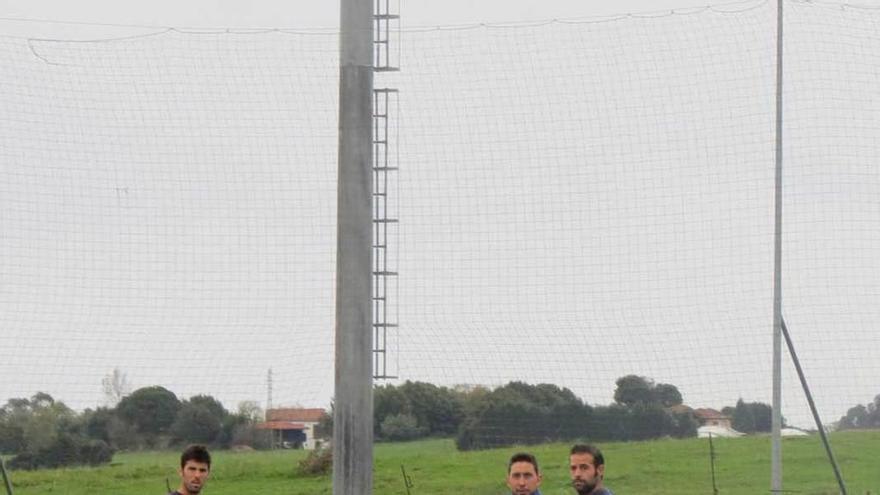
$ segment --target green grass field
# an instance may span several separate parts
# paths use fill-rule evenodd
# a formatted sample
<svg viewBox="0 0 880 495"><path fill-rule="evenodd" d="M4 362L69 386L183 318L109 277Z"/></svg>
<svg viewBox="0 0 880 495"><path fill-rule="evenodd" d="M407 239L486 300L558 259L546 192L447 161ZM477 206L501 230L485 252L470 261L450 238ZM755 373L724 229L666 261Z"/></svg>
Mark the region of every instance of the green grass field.
<svg viewBox="0 0 880 495"><path fill-rule="evenodd" d="M542 490L545 495L573 494L567 483L567 445L551 444L521 449L513 448L474 452L457 452L451 440L429 440L420 442L376 445L374 493L378 495L408 494L400 471L403 465L414 484L410 491L412 495L495 495L507 493L503 484L507 458L516 450L529 450L537 455L544 475ZM712 494L708 440L690 439L601 444L606 456L607 482L617 495L636 494L655 495ZM166 477L176 487L175 465L178 456L176 452L119 453L111 466L31 472L15 471L11 473L16 495L135 495L164 494ZM207 495L272 494L297 495L332 494L330 476L304 477L296 474L296 463L306 455L301 451L241 452L215 452L212 478L203 493ZM769 436L715 440L717 485L720 494L752 494L769 493ZM785 491L789 493L812 495L840 493L818 438L814 437L786 438L783 443ZM880 495L880 431L836 433L830 437L851 495Z"/></svg>

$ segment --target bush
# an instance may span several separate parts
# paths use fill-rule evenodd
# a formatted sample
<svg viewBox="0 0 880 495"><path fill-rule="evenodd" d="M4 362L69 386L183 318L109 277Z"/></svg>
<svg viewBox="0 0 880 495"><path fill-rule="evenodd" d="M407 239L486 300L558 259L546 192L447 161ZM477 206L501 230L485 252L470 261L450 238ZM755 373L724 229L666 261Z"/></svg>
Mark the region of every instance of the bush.
<svg viewBox="0 0 880 495"><path fill-rule="evenodd" d="M31 470L39 468L38 461L38 457L35 453L29 452L22 452L11 459L7 462L7 466L11 469L20 470Z"/></svg>
<svg viewBox="0 0 880 495"><path fill-rule="evenodd" d="M170 429L175 441L185 444L212 444L222 432L222 420L215 415L213 411L206 406L194 403L186 403L180 408Z"/></svg>
<svg viewBox="0 0 880 495"><path fill-rule="evenodd" d="M570 390L549 384L531 385L519 382L512 382L485 394L481 394L468 401L466 418L459 428L456 443L459 450L495 448L519 444L535 444L553 441L568 441L585 436L592 414L592 408L581 401Z"/></svg>
<svg viewBox="0 0 880 495"><path fill-rule="evenodd" d="M268 430L262 430L258 429L252 424L239 424L233 430L230 441L230 446L248 446L258 450L269 450L272 446L272 432Z"/></svg>
<svg viewBox="0 0 880 495"><path fill-rule="evenodd" d="M300 461L298 465L298 472L302 475L324 475L329 474L332 470L333 459L332 450L330 447L312 450L307 457Z"/></svg>
<svg viewBox="0 0 880 495"><path fill-rule="evenodd" d="M143 448L147 443L143 435L138 432L135 426L126 422L122 419L114 416L108 421L107 428L107 435L109 439L109 444L115 448L121 450L137 450Z"/></svg>
<svg viewBox="0 0 880 495"><path fill-rule="evenodd" d="M24 452L16 456L9 461L10 469L30 470L42 468L55 468L68 466L83 465L95 466L108 463L112 460L114 450L105 442L98 440L90 440L80 436L62 435L47 447L35 452Z"/></svg>
<svg viewBox="0 0 880 495"><path fill-rule="evenodd" d="M105 442L103 441L93 441L95 440L87 442L81 446L79 456L81 463L93 466L111 463L114 452L114 449Z"/></svg>
<svg viewBox="0 0 880 495"><path fill-rule="evenodd" d="M419 426L416 418L409 414L388 415L381 424L380 430L382 438L392 441L402 441L413 440L427 435L427 428Z"/></svg>

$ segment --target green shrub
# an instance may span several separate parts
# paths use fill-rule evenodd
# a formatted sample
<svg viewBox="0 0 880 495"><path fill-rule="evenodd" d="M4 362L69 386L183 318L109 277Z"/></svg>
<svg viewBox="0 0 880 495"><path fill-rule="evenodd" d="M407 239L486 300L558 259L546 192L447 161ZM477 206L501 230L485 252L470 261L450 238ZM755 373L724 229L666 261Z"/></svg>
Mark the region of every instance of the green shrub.
<svg viewBox="0 0 880 495"><path fill-rule="evenodd" d="M312 450L307 457L301 460L298 465L298 473L304 475L325 475L331 473L333 462L332 450L330 447Z"/></svg>
<svg viewBox="0 0 880 495"><path fill-rule="evenodd" d="M388 415L380 425L381 438L392 441L403 441L412 440L423 437L427 434L427 428L420 427L416 418L409 414L403 414Z"/></svg>
<svg viewBox="0 0 880 495"><path fill-rule="evenodd" d="M95 466L108 463L112 460L114 450L104 441L87 439L83 437L70 435L61 435L50 445L35 452L30 451L21 453L10 460L8 464L11 469L26 470L45 468L55 468L79 465L86 465Z"/></svg>

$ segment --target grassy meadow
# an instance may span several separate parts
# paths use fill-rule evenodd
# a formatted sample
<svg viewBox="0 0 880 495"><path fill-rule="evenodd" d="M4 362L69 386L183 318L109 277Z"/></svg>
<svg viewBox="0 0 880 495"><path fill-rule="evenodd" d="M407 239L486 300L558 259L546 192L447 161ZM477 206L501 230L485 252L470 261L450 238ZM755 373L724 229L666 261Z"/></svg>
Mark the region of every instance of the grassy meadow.
<svg viewBox="0 0 880 495"><path fill-rule="evenodd" d="M544 495L573 494L567 483L567 445L556 444L459 453L451 440L427 440L415 442L377 445L375 451L374 493L378 495L408 495L401 472L402 465L413 482L410 495L505 495L504 479L507 458L517 450L529 450L537 455L544 478L542 489ZM708 439L670 440L655 441L601 444L606 457L607 483L618 495L636 494L655 495L712 494ZM165 493L166 479L176 488L177 452L118 453L107 467L11 472L15 495L144 495ZM219 451L214 453L213 477L203 492L207 495L237 495L241 493L299 495L332 494L330 476L301 476L296 473L296 465L307 453L300 451L245 452ZM715 439L717 485L719 494L751 494L769 493L770 439L766 435L733 439ZM783 444L785 491L789 493L815 495L840 493L818 437L814 436L785 438ZM837 432L831 437L850 495L880 495L880 431Z"/></svg>

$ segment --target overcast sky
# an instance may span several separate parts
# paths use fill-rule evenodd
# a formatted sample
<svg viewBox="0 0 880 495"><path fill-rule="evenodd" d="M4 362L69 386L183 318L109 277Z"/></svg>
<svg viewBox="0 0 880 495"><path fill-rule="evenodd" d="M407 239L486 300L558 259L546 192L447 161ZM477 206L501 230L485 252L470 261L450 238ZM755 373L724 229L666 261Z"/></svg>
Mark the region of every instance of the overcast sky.
<svg viewBox="0 0 880 495"><path fill-rule="evenodd" d="M59 0L1 0L0 5L0 17L25 18L95 23L149 25L181 27L337 27L339 20L339 1L284 0L192 0L184 2L172 0L155 0L150 2L106 0L82 0L74 2ZM729 3L700 0L619 0L613 1L556 0L392 0L392 5L398 2L403 27L539 20L640 12L654 12L677 8L689 8ZM49 28L58 32L59 26Z"/></svg>
<svg viewBox="0 0 880 495"><path fill-rule="evenodd" d="M593 30L569 24L508 34L487 28L408 37L403 49L401 146L403 215L401 245L402 322L423 333L401 334L398 355L402 377L452 384L501 383L513 378L566 384L591 403L610 401L614 378L629 371L676 383L694 406L722 407L737 399L768 400L769 240L769 169L772 158L772 18L766 8L742 15L742 28L718 15L653 22L607 24ZM0 321L12 329L0 346L14 355L0 364L7 376L43 374L19 388L8 382L1 395L26 395L39 386L82 408L100 403L99 377L119 365L137 386L164 383L183 396L208 391L227 401L264 400L267 367L275 368L275 403L325 406L332 391L332 270L335 128L333 42L300 36L295 59L312 70L279 67L289 54L278 40L218 37L216 46L196 37L169 34L132 45L43 43L3 45L22 74L0 73L9 92L8 121L0 120L14 172L0 187L4 218L15 232L2 255ZM823 414L831 420L875 391L871 364L857 381L834 361L871 363L878 347L873 336L876 243L864 225L874 225L872 162L873 117L857 97L849 113L829 116L849 95L869 94L870 73L857 71L833 100L820 99L828 78L803 76L817 85L791 116L818 171L839 147L849 150L851 184L818 181L812 194L826 199L829 183L838 188L842 202L817 211L814 195L793 196L793 257L791 302L788 320L794 331L810 332L803 345L826 361L813 375L826 389L844 388ZM78 1L0 0L1 34L42 38L100 38L164 27L264 27L335 28L339 5L329 1ZM695 8L706 1L407 0L401 5L402 27L533 21ZM861 123L859 141L843 143L808 131L823 122ZM818 221L858 238L836 252L811 236ZM178 350L188 366L213 373L204 384L187 380L172 368ZM858 332L852 350L830 337L834 330ZM822 73L858 68L866 56L862 54ZM290 155L314 166L293 173L286 168ZM83 76L62 64L97 61ZM178 341L194 331L215 336L207 342ZM79 164L60 174L53 171L58 158ZM260 90L248 68L270 73ZM847 187L867 187L854 208ZM255 190L239 190L240 173L252 181ZM786 397L801 396L790 373ZM794 398L796 418L808 422L802 403ZM854 293L828 299L827 286ZM807 73L825 59L793 66ZM827 244L843 237L832 229L823 233ZM192 133L195 141L179 143L177 132ZM131 101L145 102L141 113L128 111ZM275 112L279 104L308 111ZM525 221L524 230L498 228ZM814 102L837 101L812 112ZM179 168L180 160L205 166ZM305 217L294 212L317 204ZM91 25L32 22L50 20Z"/></svg>

